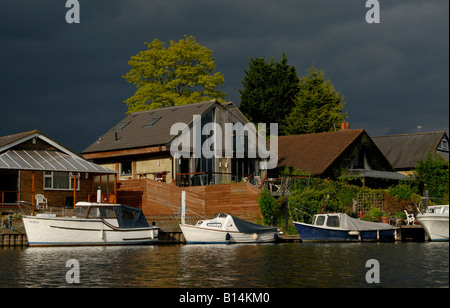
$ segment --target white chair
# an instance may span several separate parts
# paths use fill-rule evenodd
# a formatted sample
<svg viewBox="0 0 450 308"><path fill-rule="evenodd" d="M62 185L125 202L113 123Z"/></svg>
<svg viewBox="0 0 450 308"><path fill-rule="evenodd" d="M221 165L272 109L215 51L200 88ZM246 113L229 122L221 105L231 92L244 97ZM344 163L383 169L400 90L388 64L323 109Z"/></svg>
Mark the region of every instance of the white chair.
<svg viewBox="0 0 450 308"><path fill-rule="evenodd" d="M414 214L408 214L408 213L405 209L404 211L406 214L407 220L407 224L409 225L411 224L409 223L414 224L415 219Z"/></svg>
<svg viewBox="0 0 450 308"><path fill-rule="evenodd" d="M36 208L38 209L42 208L42 210L45 206L45 209L48 209L47 199L41 194L37 194L35 195L36 203Z"/></svg>

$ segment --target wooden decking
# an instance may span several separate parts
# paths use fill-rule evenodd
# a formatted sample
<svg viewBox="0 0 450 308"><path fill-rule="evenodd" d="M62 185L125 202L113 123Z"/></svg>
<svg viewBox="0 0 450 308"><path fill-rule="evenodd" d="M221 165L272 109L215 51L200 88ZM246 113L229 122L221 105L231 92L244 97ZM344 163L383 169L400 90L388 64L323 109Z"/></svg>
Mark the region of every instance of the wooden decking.
<svg viewBox="0 0 450 308"><path fill-rule="evenodd" d="M257 200L259 189L248 183L233 183L231 184L214 185L208 186L188 187L184 188L186 192L186 206L190 216L200 219L203 217L210 217L219 212L225 212L254 222L261 214ZM141 208L146 216L149 220L158 220L157 217L166 218L172 216L178 211L181 206L181 196L183 188L163 183L148 179L139 179L135 180L120 181L118 187L118 203L134 206Z"/></svg>

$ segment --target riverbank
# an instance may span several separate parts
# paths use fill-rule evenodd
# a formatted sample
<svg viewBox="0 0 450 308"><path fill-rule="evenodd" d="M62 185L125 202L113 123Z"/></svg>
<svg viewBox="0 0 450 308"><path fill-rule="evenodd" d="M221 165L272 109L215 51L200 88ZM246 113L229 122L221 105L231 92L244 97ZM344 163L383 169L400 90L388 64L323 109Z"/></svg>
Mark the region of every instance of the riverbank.
<svg viewBox="0 0 450 308"><path fill-rule="evenodd" d="M24 247L28 246L28 242L25 230L21 227L16 230L4 229L0 229L0 247ZM418 225L404 225L406 226L401 226L397 233L396 240L403 242L423 242L430 241L422 226ZM186 242L180 228L167 228L160 231L158 244L185 244ZM281 235L279 238L280 242L285 243L297 243L301 242L299 235Z"/></svg>

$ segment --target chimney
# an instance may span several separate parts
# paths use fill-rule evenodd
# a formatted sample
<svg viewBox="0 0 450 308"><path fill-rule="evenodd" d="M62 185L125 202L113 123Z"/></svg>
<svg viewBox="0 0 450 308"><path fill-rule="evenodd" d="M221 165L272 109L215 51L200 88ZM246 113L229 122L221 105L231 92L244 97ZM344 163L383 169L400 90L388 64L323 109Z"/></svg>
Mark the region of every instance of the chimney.
<svg viewBox="0 0 450 308"><path fill-rule="evenodd" d="M349 130L350 128L350 122L342 122L341 125L341 130Z"/></svg>

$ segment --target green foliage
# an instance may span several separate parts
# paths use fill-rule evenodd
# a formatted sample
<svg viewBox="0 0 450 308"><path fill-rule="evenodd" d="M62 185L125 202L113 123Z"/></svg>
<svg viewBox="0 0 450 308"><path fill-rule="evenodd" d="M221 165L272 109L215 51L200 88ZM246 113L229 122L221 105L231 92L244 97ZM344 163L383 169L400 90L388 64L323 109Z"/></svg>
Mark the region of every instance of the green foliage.
<svg viewBox="0 0 450 308"><path fill-rule="evenodd" d="M429 190L430 197L439 198L449 198L449 162L447 161L438 154L437 153L429 152L424 160L418 162L415 171L417 180L420 186L420 190Z"/></svg>
<svg viewBox="0 0 450 308"><path fill-rule="evenodd" d="M291 195L288 197L290 210L295 219L302 220L306 222L311 222L312 216L321 212L334 212L349 211L353 203L353 198L355 198L358 188L338 182L333 182L315 179L309 187L292 191Z"/></svg>
<svg viewBox="0 0 450 308"><path fill-rule="evenodd" d="M258 197L258 202L261 212L263 215L263 223L267 225L273 224L271 223L275 221L276 221L278 217L280 214L280 208L278 202L274 196L268 191L264 189L262 189Z"/></svg>
<svg viewBox="0 0 450 308"><path fill-rule="evenodd" d="M366 215L364 215L362 219L364 220L373 221L379 220L380 218L384 216L384 214L382 210L377 207L371 207Z"/></svg>
<svg viewBox="0 0 450 308"><path fill-rule="evenodd" d="M333 85L330 80L325 80L324 73L313 66L308 71L309 75L300 78L300 89L296 98L295 105L286 119L286 123L282 128L283 133L288 135L314 133L333 131L335 126L340 124L346 118L347 114L343 112L344 102L344 98L335 90Z"/></svg>
<svg viewBox="0 0 450 308"><path fill-rule="evenodd" d="M240 110L252 123L278 123L281 125L288 114L294 105L294 99L299 89L298 83L299 79L294 66L289 66L287 56L283 52L282 59L276 63L272 57L269 63L266 62L265 57L261 58L250 59L249 68L245 73L244 79L242 82L243 88L240 92L241 96Z"/></svg>
<svg viewBox="0 0 450 308"><path fill-rule="evenodd" d="M216 67L211 51L197 43L195 37L185 35L185 39L178 42L171 41L168 48L164 47L165 43L155 39L152 43L147 43L148 49L141 52L135 56L131 57L129 64L132 68L123 78L137 87L136 93L125 101L128 106L128 113L171 106L181 105L215 99L225 98L225 94L215 88L224 84L224 75L220 73L213 73Z"/></svg>
<svg viewBox="0 0 450 308"><path fill-rule="evenodd" d="M402 181L397 185L395 185L388 188L388 191L391 195L403 200L405 200L410 199L413 194L417 194L418 190L416 186L413 181Z"/></svg>

